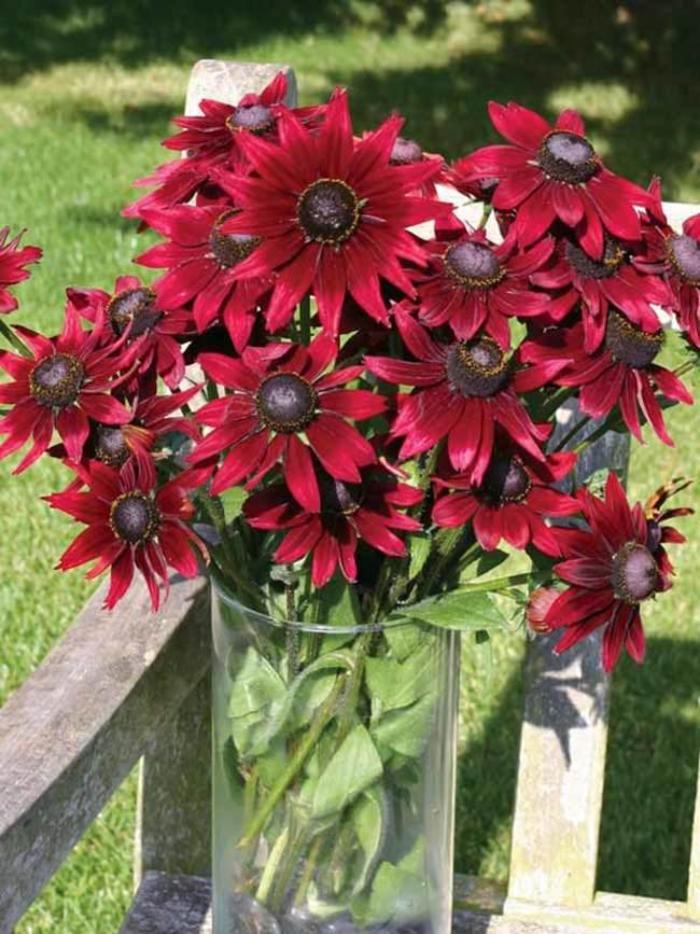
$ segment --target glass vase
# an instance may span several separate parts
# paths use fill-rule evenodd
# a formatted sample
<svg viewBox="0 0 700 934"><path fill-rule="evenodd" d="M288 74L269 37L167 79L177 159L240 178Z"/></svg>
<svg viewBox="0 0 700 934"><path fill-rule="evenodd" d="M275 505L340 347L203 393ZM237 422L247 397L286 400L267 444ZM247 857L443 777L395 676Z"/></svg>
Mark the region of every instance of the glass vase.
<svg viewBox="0 0 700 934"><path fill-rule="evenodd" d="M424 624L346 625L345 615L331 612L322 624L281 621L247 608L219 582L213 584L214 705L213 832L214 934L354 934L360 932L447 934L451 931L453 816L459 676L459 639L456 633Z"/></svg>

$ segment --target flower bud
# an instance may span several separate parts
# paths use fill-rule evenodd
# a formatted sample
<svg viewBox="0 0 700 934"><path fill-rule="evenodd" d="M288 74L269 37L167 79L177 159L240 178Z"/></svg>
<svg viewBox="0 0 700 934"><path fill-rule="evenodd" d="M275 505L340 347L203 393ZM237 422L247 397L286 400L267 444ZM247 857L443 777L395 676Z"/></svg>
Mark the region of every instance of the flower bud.
<svg viewBox="0 0 700 934"><path fill-rule="evenodd" d="M526 606L526 618L528 626L534 633L541 634L545 634L551 631L552 627L544 622L550 608L559 595L559 591L552 587L539 587L531 593Z"/></svg>

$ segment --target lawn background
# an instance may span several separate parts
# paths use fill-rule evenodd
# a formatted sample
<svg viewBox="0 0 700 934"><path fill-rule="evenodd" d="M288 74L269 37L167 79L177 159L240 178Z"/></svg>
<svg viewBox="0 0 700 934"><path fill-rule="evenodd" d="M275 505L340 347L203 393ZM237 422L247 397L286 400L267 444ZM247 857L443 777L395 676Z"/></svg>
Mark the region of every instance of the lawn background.
<svg viewBox="0 0 700 934"><path fill-rule="evenodd" d="M82 0L23 0L0 15L0 226L30 227L29 240L45 247L45 261L19 293L24 307L18 319L43 330L58 327L64 287L69 284L109 288L144 243L118 210L134 196L129 184L168 156L157 144L168 132L168 118L181 110L189 68L200 57L289 63L296 69L303 103L319 100L338 82L349 86L357 128L369 128L395 107L408 117L406 133L451 159L494 138L486 116L485 101L514 99L551 115L564 106L578 107L587 119L592 140L613 168L646 185L653 172L663 176L665 198L700 202L700 123L696 114L698 20L692 4L560 0L494 0L490 2L339 2L269 0L265 3L122 0L103 4ZM614 678L599 875L601 889L684 898L700 735L699 578L700 520L686 520L683 530L694 540L678 554L679 581L672 594L645 610L649 641L648 661L641 670L625 658ZM70 522L52 513L36 497L59 488L66 480L58 465L43 461L21 478L9 478L9 463L0 467L0 704L40 662L70 622L90 590L78 574L60 575L50 569L73 534ZM494 639L494 663L489 671L465 648L457 869L505 879L521 705L520 671L524 637L520 634ZM133 775L17 929L18 934L90 934L115 930L129 900L135 785ZM634 451L630 492L643 497L672 474L699 472L700 448L694 412L675 410L670 415L676 450L655 442Z"/></svg>

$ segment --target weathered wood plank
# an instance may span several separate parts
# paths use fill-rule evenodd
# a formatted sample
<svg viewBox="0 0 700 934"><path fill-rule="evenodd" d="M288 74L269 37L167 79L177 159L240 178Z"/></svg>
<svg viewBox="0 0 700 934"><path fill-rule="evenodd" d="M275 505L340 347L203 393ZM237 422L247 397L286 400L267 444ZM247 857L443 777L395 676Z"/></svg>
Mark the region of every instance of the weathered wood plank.
<svg viewBox="0 0 700 934"><path fill-rule="evenodd" d="M598 893L592 907L582 910L526 906L522 915L515 917L499 913L505 892L504 887L472 877L457 877L453 934L586 934L699 934L700 926L684 918L682 903L603 893ZM160 873L147 873L132 907L119 934L212 934L211 904L211 883L208 879L183 876L170 876Z"/></svg>
<svg viewBox="0 0 700 934"><path fill-rule="evenodd" d="M168 873L205 876L211 874L211 679L208 672L177 711L146 749L141 764L139 779L138 812L134 867L135 889L139 885L143 874L151 869Z"/></svg>
<svg viewBox="0 0 700 934"><path fill-rule="evenodd" d="M206 673L210 660L208 587L203 577L191 581L173 580L170 597L158 615L151 615L145 587L136 585L112 614L100 609L106 591L102 587L88 603L66 635L42 665L0 709L0 932L6 934L46 883L154 738Z"/></svg>
<svg viewBox="0 0 700 934"><path fill-rule="evenodd" d="M520 749L510 868L509 898L552 904L583 907L592 904L595 888L599 831L604 781L609 683L600 661L601 633L596 634L558 658L552 651L561 634L556 633L535 639L529 644L525 669L525 701ZM589 448L577 464L576 481L578 485L598 469L615 467L625 475L629 457L629 438L611 432ZM561 438L580 417L577 405L566 406L554 437ZM592 424L577 440L593 428Z"/></svg>
<svg viewBox="0 0 700 934"><path fill-rule="evenodd" d="M688 886L688 906L690 915L700 921L700 767L699 765L698 779L691 849Z"/></svg>

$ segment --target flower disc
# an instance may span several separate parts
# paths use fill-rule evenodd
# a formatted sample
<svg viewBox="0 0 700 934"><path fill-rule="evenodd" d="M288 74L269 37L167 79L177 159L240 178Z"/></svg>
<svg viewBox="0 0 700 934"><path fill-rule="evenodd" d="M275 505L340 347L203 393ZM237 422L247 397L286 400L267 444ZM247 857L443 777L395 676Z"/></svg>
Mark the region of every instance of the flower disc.
<svg viewBox="0 0 700 934"><path fill-rule="evenodd" d="M275 118L270 108L262 104L258 103L249 105L238 106L225 121L230 131L246 130L254 133L261 134L273 126Z"/></svg>
<svg viewBox="0 0 700 934"><path fill-rule="evenodd" d="M607 348L615 359L634 368L644 368L654 360L664 342L664 335L662 330L655 332L646 332L634 325L618 312L612 312L609 316L605 342Z"/></svg>
<svg viewBox="0 0 700 934"><path fill-rule="evenodd" d="M124 541L130 544L139 544L144 543L151 539L157 531L160 521L160 514L152 499L139 491L135 491L120 495L111 505L109 522L113 532Z"/></svg>
<svg viewBox="0 0 700 934"><path fill-rule="evenodd" d="M95 444L95 454L98 460L110 466L118 468L122 466L128 458L130 453L125 441L124 435L121 428L101 424L97 429L97 438Z"/></svg>
<svg viewBox="0 0 700 934"><path fill-rule="evenodd" d="M302 431L314 418L317 399L314 389L304 378L292 373L279 373L271 376L264 380L256 395L256 402L258 413L264 424L275 431L283 433L296 433Z"/></svg>
<svg viewBox="0 0 700 934"><path fill-rule="evenodd" d="M161 312L154 307L155 293L146 286L122 291L116 294L111 300L107 308L107 313L113 330L117 336L121 335L129 324L133 321L130 337L136 337L141 335L152 328L162 316Z"/></svg>
<svg viewBox="0 0 700 934"><path fill-rule="evenodd" d="M298 200L297 207L297 219L308 240L329 244L339 244L351 236L360 221L361 203L353 189L342 180L323 178L314 182L303 191Z"/></svg>
<svg viewBox="0 0 700 934"><path fill-rule="evenodd" d="M505 277L505 271L502 267L498 258L489 246L479 243L464 241L451 246L447 251L444 258L445 268L447 274L465 288L472 289L488 289L499 283Z"/></svg>
<svg viewBox="0 0 700 934"><path fill-rule="evenodd" d="M658 567L651 552L643 545L633 542L627 542L614 557L611 581L616 597L628 604L637 604L648 598L655 591L658 578Z"/></svg>
<svg viewBox="0 0 700 934"><path fill-rule="evenodd" d="M40 405L62 408L72 405L78 397L84 380L85 374L84 368L80 360L71 355L59 353L45 359L36 365L32 371L29 378L31 393Z"/></svg>
<svg viewBox="0 0 700 934"><path fill-rule="evenodd" d="M685 281L694 286L700 287L700 242L684 234L670 237L667 243L668 257L677 272Z"/></svg>
<svg viewBox="0 0 700 934"><path fill-rule="evenodd" d="M508 360L495 341L484 337L472 342L455 343L448 349L446 368L448 380L453 389L465 396L490 397L506 385L509 374Z"/></svg>
<svg viewBox="0 0 700 934"><path fill-rule="evenodd" d="M567 131L556 130L545 138L539 150L538 161L541 168L552 180L575 184L584 183L594 175L598 167L595 151L589 142L583 137Z"/></svg>
<svg viewBox="0 0 700 934"><path fill-rule="evenodd" d="M570 241L566 243L565 254L567 261L584 277L598 280L608 278L615 274L624 261L625 257L625 252L617 241L606 237L603 257L599 262L593 259L579 247Z"/></svg>
<svg viewBox="0 0 700 934"><path fill-rule="evenodd" d="M515 455L508 458L493 458L485 475L479 492L484 499L494 505L498 505L521 502L526 498L531 488L531 480L520 460Z"/></svg>
<svg viewBox="0 0 700 934"><path fill-rule="evenodd" d="M209 239L210 250L217 263L223 268L231 268L249 256L261 241L260 237L236 233L232 234L222 233L221 226L224 222L237 213L236 211L229 211L221 215L211 232Z"/></svg>

